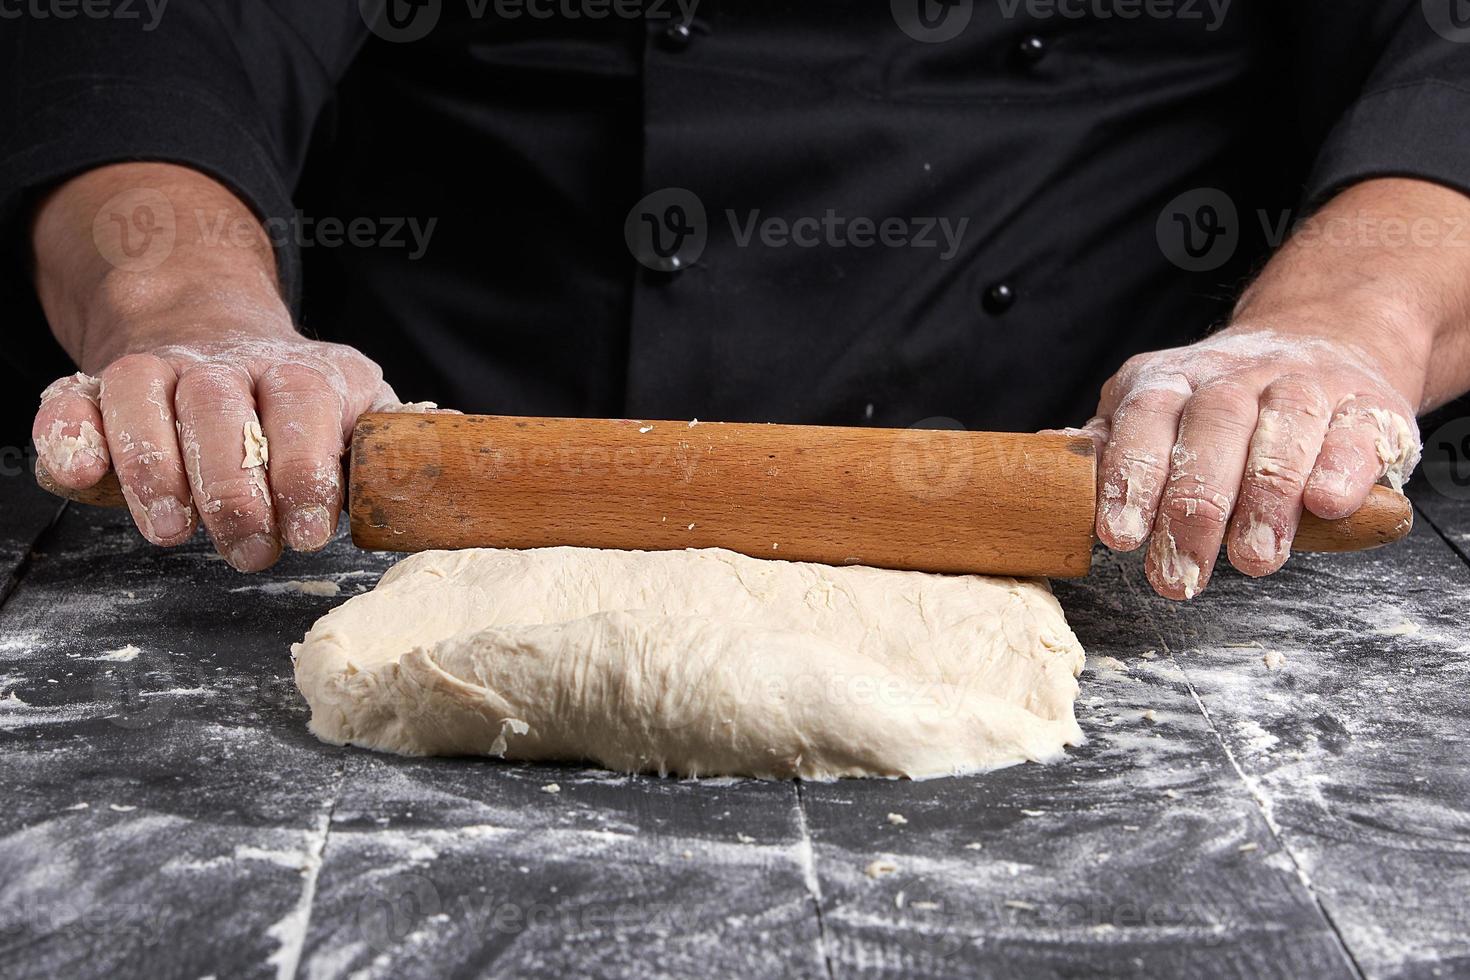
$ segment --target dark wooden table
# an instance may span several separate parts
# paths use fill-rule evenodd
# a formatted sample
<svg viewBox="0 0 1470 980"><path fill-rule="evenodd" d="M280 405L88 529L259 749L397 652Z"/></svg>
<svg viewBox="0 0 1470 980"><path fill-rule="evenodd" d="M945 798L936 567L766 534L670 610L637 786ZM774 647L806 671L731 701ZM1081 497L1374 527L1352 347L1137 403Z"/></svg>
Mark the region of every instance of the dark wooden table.
<svg viewBox="0 0 1470 980"><path fill-rule="evenodd" d="M727 779L683 781L484 760L411 760L322 745L305 730L306 709L290 678L288 645L339 598L302 592L291 582L331 579L345 596L370 588L391 558L357 553L343 540L314 562L292 557L267 576L237 576L202 544L169 553L142 545L119 515L53 504L16 476L0 481L0 787L0 974L7 977L848 976L1075 976L1094 972L1257 977L1470 975L1470 634L1470 504L1425 487L1413 537L1391 550L1342 558L1307 557L1264 584L1223 573L1202 599L1176 607L1149 593L1136 558L1099 554L1093 577L1056 588L1090 656L1079 711L1090 741L1059 764L932 781L767 782ZM874 878L866 869L882 858L896 869Z"/></svg>

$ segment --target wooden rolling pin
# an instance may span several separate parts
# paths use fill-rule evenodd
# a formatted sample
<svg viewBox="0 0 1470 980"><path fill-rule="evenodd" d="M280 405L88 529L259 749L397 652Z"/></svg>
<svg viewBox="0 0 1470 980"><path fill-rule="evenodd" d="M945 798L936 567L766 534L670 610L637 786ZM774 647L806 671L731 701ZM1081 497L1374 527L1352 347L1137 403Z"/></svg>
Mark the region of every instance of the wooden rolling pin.
<svg viewBox="0 0 1470 980"><path fill-rule="evenodd" d="M376 414L359 419L352 443L349 504L353 541L365 549L399 551L482 546L525 548L558 545L655 550L718 546L760 557L945 572L1058 577L1084 576L1090 568L1096 494L1095 451L1083 437L958 431L422 414ZM1412 509L1402 494L1377 486L1364 507L1344 521L1326 521L1304 514L1294 550L1335 552L1369 549L1400 539L1412 528Z"/></svg>

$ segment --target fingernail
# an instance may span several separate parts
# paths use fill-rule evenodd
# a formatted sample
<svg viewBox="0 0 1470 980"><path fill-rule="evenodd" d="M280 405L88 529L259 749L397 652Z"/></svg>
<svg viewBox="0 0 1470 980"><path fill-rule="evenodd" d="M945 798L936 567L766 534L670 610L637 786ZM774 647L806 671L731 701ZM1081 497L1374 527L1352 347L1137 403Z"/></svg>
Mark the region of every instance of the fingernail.
<svg viewBox="0 0 1470 980"><path fill-rule="evenodd" d="M1118 542L1137 546L1147 534L1147 528L1144 524L1141 508L1135 503L1114 500L1107 503L1104 509L1104 521L1109 531Z"/></svg>
<svg viewBox="0 0 1470 980"><path fill-rule="evenodd" d="M105 444L102 436L90 422L84 421L80 424L77 436L64 435L64 424L60 421L54 421L51 426L49 434L35 437L38 454L52 472L75 474L94 464L106 462L103 452Z"/></svg>
<svg viewBox="0 0 1470 980"><path fill-rule="evenodd" d="M1276 560L1280 547L1280 539L1273 527L1264 522L1252 519L1247 525L1239 539L1240 546L1248 556L1263 562L1272 562Z"/></svg>
<svg viewBox="0 0 1470 980"><path fill-rule="evenodd" d="M256 534L238 543L226 555L227 562L238 571L259 571L272 565L279 555L279 545L273 537L263 534Z"/></svg>
<svg viewBox="0 0 1470 980"><path fill-rule="evenodd" d="M1198 561L1179 547L1173 534L1168 528L1164 528L1162 534L1155 532L1151 548L1160 580L1166 587L1182 591L1185 600L1194 598L1202 588L1203 568Z"/></svg>
<svg viewBox="0 0 1470 980"><path fill-rule="evenodd" d="M189 512L173 497L162 497L155 500L149 505L148 514L152 529L158 539L166 541L171 541L184 535L190 528Z"/></svg>
<svg viewBox="0 0 1470 980"><path fill-rule="evenodd" d="M289 546L298 551L315 551L324 547L329 540L333 531L329 512L326 507L319 505L311 505L298 508L290 513L286 522L285 535Z"/></svg>

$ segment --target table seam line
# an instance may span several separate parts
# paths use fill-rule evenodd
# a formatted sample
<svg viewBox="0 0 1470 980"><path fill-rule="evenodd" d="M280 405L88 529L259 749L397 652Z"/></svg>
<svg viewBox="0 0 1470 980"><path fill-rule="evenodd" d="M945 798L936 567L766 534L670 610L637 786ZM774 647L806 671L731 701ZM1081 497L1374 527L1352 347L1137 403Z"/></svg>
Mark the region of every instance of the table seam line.
<svg viewBox="0 0 1470 980"><path fill-rule="evenodd" d="M323 817L319 836L312 842L310 861L303 883L298 903L304 906L304 914L287 961L278 967L278 980L294 980L299 973L300 959L306 945L317 897L319 876L325 863L335 812L340 802L347 778L347 765L344 761ZM282 950L288 949L283 943Z"/></svg>
<svg viewBox="0 0 1470 980"><path fill-rule="evenodd" d="M1466 566L1470 568L1470 555L1460 548L1428 513L1417 505L1413 504L1413 510L1435 533Z"/></svg>
<svg viewBox="0 0 1470 980"><path fill-rule="evenodd" d="M1272 838L1288 857L1298 880L1335 939L1354 974L1362 980L1366 975L1331 914L1322 902L1296 854L1279 826L1269 813L1258 781L1246 773L1218 728L1183 665L1176 659L1183 681L1230 765L1236 773ZM1172 650L1169 656L1174 659Z"/></svg>
<svg viewBox="0 0 1470 980"><path fill-rule="evenodd" d="M1306 874L1297 856L1268 812L1257 782L1245 773L1199 694L1184 663L1176 656L1151 608L1145 603L1143 612L1160 644L1177 667L1180 677L1206 724L1257 811L1270 835L1290 861L1298 881L1331 934L1352 972L1360 980L1366 980L1366 975L1349 945ZM1122 580L1136 596L1138 591L1124 569Z"/></svg>
<svg viewBox="0 0 1470 980"><path fill-rule="evenodd" d="M31 570L35 554L42 541L52 534L71 504L63 499L46 524L29 537L28 542L24 536L20 540L26 543L19 561L0 584L0 611L5 607Z"/></svg>
<svg viewBox="0 0 1470 980"><path fill-rule="evenodd" d="M801 781L797 779L793 781L794 793L794 802L800 838L799 854L805 886L814 908L818 934L817 941L827 980L835 980L835 973L830 952L829 936L825 919L821 886L816 861L815 852L804 805L804 794Z"/></svg>

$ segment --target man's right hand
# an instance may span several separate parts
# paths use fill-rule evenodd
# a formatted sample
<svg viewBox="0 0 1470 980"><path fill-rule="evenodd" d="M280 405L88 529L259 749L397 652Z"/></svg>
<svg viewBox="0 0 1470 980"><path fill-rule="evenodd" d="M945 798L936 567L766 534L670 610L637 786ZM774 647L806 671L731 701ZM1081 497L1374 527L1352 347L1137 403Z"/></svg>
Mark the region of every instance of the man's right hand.
<svg viewBox="0 0 1470 980"><path fill-rule="evenodd" d="M402 407L375 363L350 347L308 340L296 333L276 284L274 256L257 221L229 191L193 170L157 164L127 164L91 172L64 184L40 206L34 232L38 292L54 332L84 371L48 387L32 428L40 460L62 487L86 490L114 468L135 522L148 541L167 546L184 543L202 522L223 558L240 571L258 571L275 563L284 545L303 552L321 549L332 536L342 507L341 457L359 414ZM107 210L121 199L125 206L140 191L165 198L177 230L162 262L142 269L120 262L105 239ZM249 221L257 240L204 241L199 228L221 218Z"/></svg>

